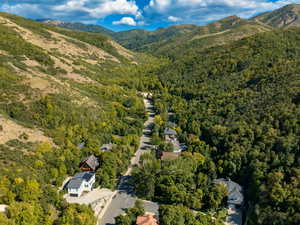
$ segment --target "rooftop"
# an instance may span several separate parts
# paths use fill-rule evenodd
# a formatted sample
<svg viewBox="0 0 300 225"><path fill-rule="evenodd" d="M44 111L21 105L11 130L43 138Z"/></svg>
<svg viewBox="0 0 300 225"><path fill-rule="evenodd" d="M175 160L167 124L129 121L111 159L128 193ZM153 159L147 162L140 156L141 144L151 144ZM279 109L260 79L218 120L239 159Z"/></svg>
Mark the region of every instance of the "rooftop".
<svg viewBox="0 0 300 225"><path fill-rule="evenodd" d="M136 222L137 225L158 225L158 221L156 219L153 215L148 215L144 216L138 216Z"/></svg>
<svg viewBox="0 0 300 225"><path fill-rule="evenodd" d="M87 164L92 170L96 170L99 165L99 161L98 160L94 155L91 155L89 156L83 160L80 164L81 167L83 164Z"/></svg>
<svg viewBox="0 0 300 225"><path fill-rule="evenodd" d="M237 183L232 181L229 179L219 178L221 179L216 179L212 182L215 183L223 183L226 185L228 193L228 198L227 203L230 204L238 205L242 205L242 204L244 200L243 194L243 190L241 186Z"/></svg>
<svg viewBox="0 0 300 225"><path fill-rule="evenodd" d="M165 135L177 135L177 133L174 129L168 128L166 128L164 132Z"/></svg>
<svg viewBox="0 0 300 225"><path fill-rule="evenodd" d="M177 124L173 122L168 122L168 126L173 128L177 126Z"/></svg>
<svg viewBox="0 0 300 225"><path fill-rule="evenodd" d="M71 179L67 185L67 188L79 188L83 182L84 181L89 182L92 178L94 175L94 173L90 172L83 172L75 174L75 176Z"/></svg>

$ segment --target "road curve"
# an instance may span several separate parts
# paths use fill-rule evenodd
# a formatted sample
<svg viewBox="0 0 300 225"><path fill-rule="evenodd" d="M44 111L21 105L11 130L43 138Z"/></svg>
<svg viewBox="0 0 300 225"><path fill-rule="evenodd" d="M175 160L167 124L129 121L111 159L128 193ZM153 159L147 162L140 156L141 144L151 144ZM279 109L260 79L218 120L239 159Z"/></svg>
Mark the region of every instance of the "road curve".
<svg viewBox="0 0 300 225"><path fill-rule="evenodd" d="M138 149L132 159L129 167L125 174L121 178L119 184L115 193L113 196L112 200L109 204L102 217L103 218L99 218L98 225L114 225L115 223L114 218L120 214L124 213L124 209L128 208L133 207L135 202L137 198L133 192L133 188L129 181L130 181L130 176L132 168L139 163L140 157L143 153L145 153L147 148L151 146L150 143L150 138L151 128L154 122L154 115L155 117L154 108L151 99L144 98L144 102L145 108L148 114L148 120L144 124L143 134L140 139L140 144ZM143 203L146 211L151 212L157 214L158 209L158 205L156 203L148 202L144 201Z"/></svg>

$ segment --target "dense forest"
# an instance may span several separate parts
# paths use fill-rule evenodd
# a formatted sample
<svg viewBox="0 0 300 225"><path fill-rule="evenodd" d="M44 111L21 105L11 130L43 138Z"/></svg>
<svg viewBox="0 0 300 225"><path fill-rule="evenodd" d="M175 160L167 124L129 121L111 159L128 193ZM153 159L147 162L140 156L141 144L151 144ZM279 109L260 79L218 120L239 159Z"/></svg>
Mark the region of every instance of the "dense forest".
<svg viewBox="0 0 300 225"><path fill-rule="evenodd" d="M162 165L154 160L148 159L139 170L136 176L139 181L138 174L146 175L152 185L142 188L138 187L144 183L137 183L137 190L147 190L140 195L152 199L155 192L155 198L165 203L179 203L195 209L207 207L206 191L212 178L223 177L230 177L244 186L247 202L247 224L253 225L296 224L300 224L299 199L300 180L299 167L299 121L299 92L300 32L299 28L293 28L286 30L281 30L259 34L221 47L215 47L202 51L198 49L190 50L187 55L161 68L157 73L164 89L157 91L154 99L156 108L164 119L168 111L174 112L176 122L179 126L179 137L182 142L187 144L187 149L192 155L184 157L170 166ZM198 154L202 157L202 165L189 167L193 160L183 163L185 157L194 157ZM203 200L198 201L188 200L190 191L194 197L198 187ZM201 184L208 182L204 189ZM179 172L170 176L174 170ZM184 175L178 175L182 173L189 173Z"/></svg>

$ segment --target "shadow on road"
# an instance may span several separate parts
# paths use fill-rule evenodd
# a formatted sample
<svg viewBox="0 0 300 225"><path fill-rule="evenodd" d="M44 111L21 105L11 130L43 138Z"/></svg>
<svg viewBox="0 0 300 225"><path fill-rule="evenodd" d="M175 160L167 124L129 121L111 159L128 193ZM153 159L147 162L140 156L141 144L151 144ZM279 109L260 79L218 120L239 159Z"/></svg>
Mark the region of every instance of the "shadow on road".
<svg viewBox="0 0 300 225"><path fill-rule="evenodd" d="M121 181L118 187L118 191L121 193L127 194L128 195L132 197L135 197L134 189L133 185L133 181L131 176L123 176L121 179Z"/></svg>

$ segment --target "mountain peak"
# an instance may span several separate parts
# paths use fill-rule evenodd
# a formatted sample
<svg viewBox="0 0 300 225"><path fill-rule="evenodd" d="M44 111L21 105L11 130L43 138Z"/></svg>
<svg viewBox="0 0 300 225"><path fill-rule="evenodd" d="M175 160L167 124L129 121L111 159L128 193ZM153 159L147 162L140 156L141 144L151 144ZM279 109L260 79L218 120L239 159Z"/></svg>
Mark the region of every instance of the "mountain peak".
<svg viewBox="0 0 300 225"><path fill-rule="evenodd" d="M253 18L252 19L256 21L261 22L267 25L278 28L299 27L300 27L300 4L290 4L285 6L274 11L261 14Z"/></svg>
<svg viewBox="0 0 300 225"><path fill-rule="evenodd" d="M235 15L231 15L233 16L229 16L224 18L218 21L221 22L228 22L232 21L241 20L241 18Z"/></svg>
<svg viewBox="0 0 300 225"><path fill-rule="evenodd" d="M47 20L42 20L41 22L52 25L59 25L67 23L66 22L58 20L46 19Z"/></svg>

